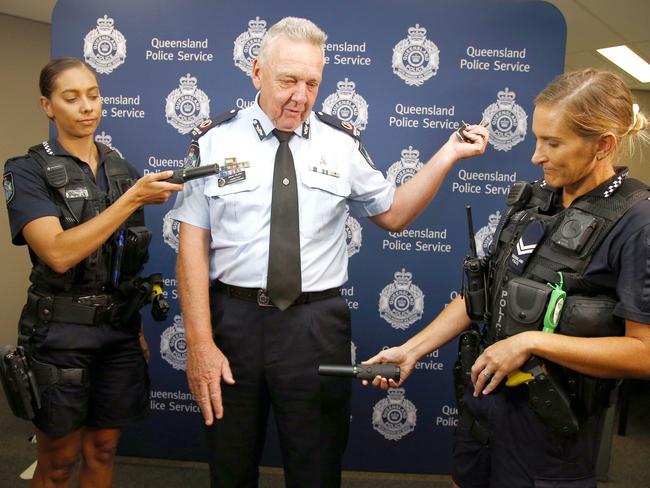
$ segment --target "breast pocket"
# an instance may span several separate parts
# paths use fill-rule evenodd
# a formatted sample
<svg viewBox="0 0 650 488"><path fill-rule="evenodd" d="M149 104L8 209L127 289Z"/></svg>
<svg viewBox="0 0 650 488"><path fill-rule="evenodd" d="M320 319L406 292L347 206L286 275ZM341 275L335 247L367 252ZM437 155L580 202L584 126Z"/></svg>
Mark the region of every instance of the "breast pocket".
<svg viewBox="0 0 650 488"><path fill-rule="evenodd" d="M336 231L340 224L344 221L346 200L351 191L349 183L343 176L337 177L308 170L299 173L304 190L300 196L300 234L310 238Z"/></svg>
<svg viewBox="0 0 650 488"><path fill-rule="evenodd" d="M209 199L210 219L212 230L218 237L231 241L240 242L249 240L259 229L263 203L257 191L260 185L259 174L253 171L246 170L246 179L232 183L219 186L220 180L216 177L211 177L206 180L203 194Z"/></svg>

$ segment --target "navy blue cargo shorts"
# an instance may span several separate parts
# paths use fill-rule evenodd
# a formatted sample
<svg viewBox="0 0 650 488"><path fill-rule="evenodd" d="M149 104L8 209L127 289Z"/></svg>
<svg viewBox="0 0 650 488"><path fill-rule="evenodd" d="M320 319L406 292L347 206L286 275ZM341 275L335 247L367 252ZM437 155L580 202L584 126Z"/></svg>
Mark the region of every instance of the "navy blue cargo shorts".
<svg viewBox="0 0 650 488"><path fill-rule="evenodd" d="M512 389L503 387L499 392L477 398L473 398L471 389L465 388L464 401L479 423L489 430L488 444L482 444L469 432L469 426L460 422L454 433L453 458L453 480L461 488L596 488L595 469L602 424L602 415L580 420L580 431L570 438L561 438L552 434L527 405L527 388L523 385Z"/></svg>
<svg viewBox="0 0 650 488"><path fill-rule="evenodd" d="M35 328L31 343L31 357L34 362L69 370L82 369L81 381L70 384L63 380L41 389L41 406L34 420L35 426L49 436L60 437L84 427L105 428L118 428L145 415L148 409L149 383L147 365L140 347L137 331L119 329L110 325L83 325L51 322L47 323L39 322Z"/></svg>

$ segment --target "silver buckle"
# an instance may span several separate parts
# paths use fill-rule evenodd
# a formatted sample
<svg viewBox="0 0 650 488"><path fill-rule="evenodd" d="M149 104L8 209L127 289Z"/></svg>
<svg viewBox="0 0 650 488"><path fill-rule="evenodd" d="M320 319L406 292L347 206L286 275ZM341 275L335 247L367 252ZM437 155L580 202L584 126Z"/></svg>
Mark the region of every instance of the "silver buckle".
<svg viewBox="0 0 650 488"><path fill-rule="evenodd" d="M258 306L263 307L273 307L272 303L271 305L271 300L265 289L259 289L257 293L257 302Z"/></svg>
<svg viewBox="0 0 650 488"><path fill-rule="evenodd" d="M99 307L106 307L109 302L108 295L89 295L76 298L76 302L85 305L89 305Z"/></svg>

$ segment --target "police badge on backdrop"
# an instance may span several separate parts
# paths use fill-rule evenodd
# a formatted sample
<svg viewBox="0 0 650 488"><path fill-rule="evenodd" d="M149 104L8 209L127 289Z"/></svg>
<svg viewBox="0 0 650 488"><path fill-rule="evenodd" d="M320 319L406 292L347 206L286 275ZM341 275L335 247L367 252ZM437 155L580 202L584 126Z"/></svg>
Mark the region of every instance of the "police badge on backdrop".
<svg viewBox="0 0 650 488"><path fill-rule="evenodd" d="M387 397L377 402L373 408L372 423L373 429L380 433L385 439L390 440L398 441L415 429L417 418L417 410L413 403L405 397L405 389L401 388L392 388L387 390Z"/></svg>
<svg viewBox="0 0 650 488"><path fill-rule="evenodd" d="M351 216L349 212L349 207L346 206L347 216L345 223L345 229L347 249L347 256L349 258L356 254L360 251L362 244L362 227L358 220Z"/></svg>
<svg viewBox="0 0 650 488"><path fill-rule="evenodd" d="M421 318L424 310L424 294L418 286L412 283L412 273L403 269L394 274L394 282L384 287L380 293L379 307L380 317L387 321L394 328L400 330L405 330L411 325Z"/></svg>
<svg viewBox="0 0 650 488"><path fill-rule="evenodd" d="M95 135L95 141L103 144L113 150L118 154L120 158L124 159L124 158L120 150L112 144L112 136L103 131L100 133Z"/></svg>
<svg viewBox="0 0 650 488"><path fill-rule="evenodd" d="M160 342L160 353L162 358L176 370L181 370L185 371L186 367L187 351L187 345L184 331L183 318L179 315L175 315L172 325L163 331Z"/></svg>
<svg viewBox="0 0 650 488"><path fill-rule="evenodd" d="M481 227L476 233L474 238L478 257L481 258L488 254L490 246L492 243L499 222L501 218L501 212L496 210L496 213L489 215L488 221L488 225Z"/></svg>
<svg viewBox="0 0 650 488"><path fill-rule="evenodd" d="M329 95L324 101L322 105L322 111L338 118L345 123L351 124L355 128L361 131L365 129L368 121L368 104L364 98L355 92L356 85L354 81L346 79L337 83L337 89L336 93ZM343 127L350 128L348 126Z"/></svg>
<svg viewBox="0 0 650 488"><path fill-rule="evenodd" d="M253 61L258 55L262 39L265 35L267 22L257 17L248 22L248 30L240 34L234 41L233 58L235 65L243 71L247 76L251 76Z"/></svg>
<svg viewBox="0 0 650 488"><path fill-rule="evenodd" d="M171 91L166 99L165 112L167 122L182 134L187 134L202 121L209 118L210 112L210 100L205 93L197 87L198 79L188 74L179 79L179 87Z"/></svg>
<svg viewBox="0 0 650 488"><path fill-rule="evenodd" d="M386 177L390 182L394 188L402 185L412 178L423 165L419 159L419 151L410 146L408 148L401 151L401 159L390 166L387 171Z"/></svg>
<svg viewBox="0 0 650 488"><path fill-rule="evenodd" d="M419 86L423 85L425 81L436 75L439 67L439 50L437 46L426 37L427 29L417 24L408 29L408 37L400 41L393 49L392 65L394 73L402 79L408 86Z"/></svg>
<svg viewBox="0 0 650 488"><path fill-rule="evenodd" d="M170 247L178 254L179 240L179 231L180 223L176 220L171 218L172 209L165 214L163 221L163 226L162 230L164 242Z"/></svg>
<svg viewBox="0 0 650 488"><path fill-rule="evenodd" d="M506 88L504 91L499 91L497 95L497 101L488 106L484 111L482 115L482 120L488 121L490 133L489 138L489 142L497 151L508 151L517 144L524 140L527 130L527 115L521 106L515 103L516 93Z"/></svg>
<svg viewBox="0 0 650 488"><path fill-rule="evenodd" d="M83 52L85 61L99 73L105 74L109 74L124 62L126 57L126 40L122 33L114 27L114 19L105 16L97 19L97 27L88 32L84 40Z"/></svg>

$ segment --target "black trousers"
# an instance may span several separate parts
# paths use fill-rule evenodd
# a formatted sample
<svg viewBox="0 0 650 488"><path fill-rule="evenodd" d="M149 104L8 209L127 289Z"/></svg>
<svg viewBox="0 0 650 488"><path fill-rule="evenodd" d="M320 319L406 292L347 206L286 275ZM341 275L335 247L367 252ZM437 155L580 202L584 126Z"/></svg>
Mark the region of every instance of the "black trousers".
<svg viewBox="0 0 650 488"><path fill-rule="evenodd" d="M213 335L216 344L228 358L235 381L234 385L221 384L225 416L207 429L210 459L211 486L222 488L258 487L258 467L264 446L269 409L273 408L281 448L287 488L340 487L341 459L347 443L349 426L351 381L347 379L317 376L317 366L322 363L349 364L351 360L350 343L351 339L350 312L344 299L339 296L291 307L283 312L275 308L263 308L254 303L231 297L212 288L211 293L211 308Z"/></svg>

